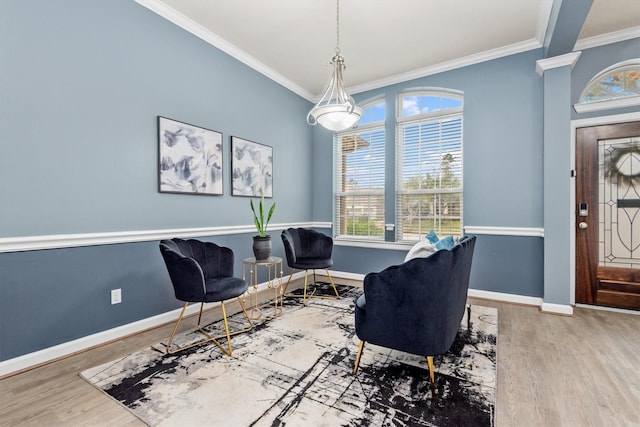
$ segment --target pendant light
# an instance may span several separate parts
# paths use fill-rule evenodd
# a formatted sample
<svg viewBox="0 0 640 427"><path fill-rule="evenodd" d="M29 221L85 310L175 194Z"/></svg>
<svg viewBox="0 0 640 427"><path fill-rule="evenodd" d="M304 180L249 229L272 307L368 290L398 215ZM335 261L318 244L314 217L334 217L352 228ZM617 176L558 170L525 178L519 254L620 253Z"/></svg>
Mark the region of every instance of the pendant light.
<svg viewBox="0 0 640 427"><path fill-rule="evenodd" d="M363 112L362 108L356 105L354 99L345 91L342 72L345 67L344 58L340 55L339 40L339 0L336 0L337 20L336 28L337 38L335 53L330 63L333 65L333 73L326 89L320 100L310 111L307 116L307 121L310 125L314 125L318 123L327 129L333 131L341 131L355 126L359 120Z"/></svg>

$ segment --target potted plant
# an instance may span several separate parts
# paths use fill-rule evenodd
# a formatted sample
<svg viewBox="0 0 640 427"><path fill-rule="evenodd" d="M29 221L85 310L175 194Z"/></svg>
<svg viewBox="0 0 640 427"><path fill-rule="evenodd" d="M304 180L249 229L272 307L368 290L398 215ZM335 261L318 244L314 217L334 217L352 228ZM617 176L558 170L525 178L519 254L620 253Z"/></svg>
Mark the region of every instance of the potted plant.
<svg viewBox="0 0 640 427"><path fill-rule="evenodd" d="M272 245L271 240L271 236L266 234L268 224L274 212L276 204L274 202L271 206L265 218L265 209L264 194L261 190L261 197L257 212L254 206L253 199L250 200L250 205L254 218L254 223L257 229L258 235L253 237L253 250L256 260L263 260L268 259L271 255Z"/></svg>

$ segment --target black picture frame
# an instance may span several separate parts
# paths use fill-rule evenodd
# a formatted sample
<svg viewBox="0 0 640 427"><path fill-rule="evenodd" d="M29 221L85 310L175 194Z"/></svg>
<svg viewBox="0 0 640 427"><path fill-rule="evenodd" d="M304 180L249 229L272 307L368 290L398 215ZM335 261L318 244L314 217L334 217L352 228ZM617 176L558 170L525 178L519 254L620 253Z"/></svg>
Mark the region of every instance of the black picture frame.
<svg viewBox="0 0 640 427"><path fill-rule="evenodd" d="M163 193L194 194L201 195L223 195L224 191L223 178L223 148L222 133L201 127L164 117L158 115L158 192Z"/></svg>
<svg viewBox="0 0 640 427"><path fill-rule="evenodd" d="M273 198L273 147L234 136L231 137L232 167L232 196L262 197L262 190L265 198Z"/></svg>

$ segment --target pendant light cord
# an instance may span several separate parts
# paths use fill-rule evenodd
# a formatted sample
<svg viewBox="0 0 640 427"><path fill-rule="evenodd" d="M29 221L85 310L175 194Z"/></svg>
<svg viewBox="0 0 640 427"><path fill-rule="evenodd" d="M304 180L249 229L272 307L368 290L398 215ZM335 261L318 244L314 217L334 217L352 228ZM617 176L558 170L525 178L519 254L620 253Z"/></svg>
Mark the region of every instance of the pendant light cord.
<svg viewBox="0 0 640 427"><path fill-rule="evenodd" d="M339 7L339 0L336 0L336 50L335 50L337 55L341 54L340 53L340 29L339 22L340 18Z"/></svg>

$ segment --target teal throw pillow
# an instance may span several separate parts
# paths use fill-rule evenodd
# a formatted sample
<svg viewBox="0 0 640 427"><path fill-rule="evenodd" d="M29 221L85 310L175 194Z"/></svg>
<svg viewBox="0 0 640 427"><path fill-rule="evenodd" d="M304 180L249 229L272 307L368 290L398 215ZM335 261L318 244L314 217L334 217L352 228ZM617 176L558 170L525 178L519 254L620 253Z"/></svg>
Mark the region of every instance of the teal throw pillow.
<svg viewBox="0 0 640 427"><path fill-rule="evenodd" d="M427 235L425 237L430 243L435 244L440 240L439 238L433 229L431 229Z"/></svg>
<svg viewBox="0 0 640 427"><path fill-rule="evenodd" d="M455 245L455 241L453 237L454 236L447 236L447 237L440 239L435 245L436 249L440 250L443 249L451 250Z"/></svg>

